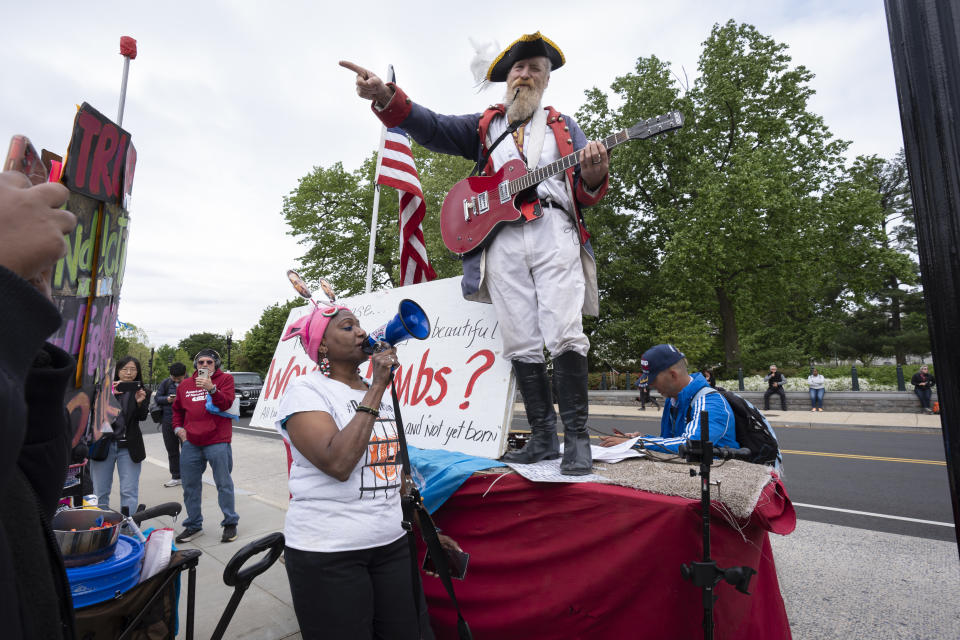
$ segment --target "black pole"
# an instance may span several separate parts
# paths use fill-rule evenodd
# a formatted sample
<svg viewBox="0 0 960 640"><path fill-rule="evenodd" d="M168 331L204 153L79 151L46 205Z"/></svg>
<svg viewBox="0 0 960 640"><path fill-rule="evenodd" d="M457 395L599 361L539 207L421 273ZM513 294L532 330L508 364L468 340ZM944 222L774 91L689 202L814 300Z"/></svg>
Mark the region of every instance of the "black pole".
<svg viewBox="0 0 960 640"><path fill-rule="evenodd" d="M227 369L232 371L231 360L231 353L232 339L232 335L227 335Z"/></svg>
<svg viewBox="0 0 960 640"><path fill-rule="evenodd" d="M740 391L744 391L743 370L742 368L738 368L738 390Z"/></svg>
<svg viewBox="0 0 960 640"><path fill-rule="evenodd" d="M941 408L941 422L958 547L960 552L960 445L960 363L955 356L960 350L960 257L955 250L960 244L960 133L955 116L960 110L960 75L956 69L960 55L960 10L955 3L945 0L885 0L894 69L917 234L919 260Z"/></svg>
<svg viewBox="0 0 960 640"><path fill-rule="evenodd" d="M151 347L149 363L149 387L152 392L153 386L153 372L154 356L155 348Z"/></svg>
<svg viewBox="0 0 960 640"><path fill-rule="evenodd" d="M860 391L859 379L857 369L854 364L851 368L852 391Z"/></svg>
<svg viewBox="0 0 960 640"><path fill-rule="evenodd" d="M689 462L699 462L699 473L693 469L689 470L691 477L701 477L701 515L703 551L701 561L681 565L681 576L701 589L701 599L703 610L703 627L705 640L713 640L714 631L715 587L722 580L732 585L743 594L750 595L748 589L752 577L756 572L753 568L744 566L725 569L721 568L711 559L710 472L715 450L709 436L709 416L707 411L700 411L701 434L699 440L688 440L686 445L680 445L679 454Z"/></svg>
<svg viewBox="0 0 960 640"><path fill-rule="evenodd" d="M896 368L897 382L897 391L905 391L906 389L904 376L902 366L903 365L897 364Z"/></svg>
<svg viewBox="0 0 960 640"><path fill-rule="evenodd" d="M700 462L701 494L702 544L703 544L702 563L710 565L716 570L716 566L711 559L710 512L711 503L710 488L710 469L713 459L713 447L709 437L709 413L701 410L700 417L701 436L700 441L701 455ZM704 639L713 640L714 624L713 618L715 598L714 591L717 580L715 576L711 584L705 584L702 588L702 599L704 611L703 623Z"/></svg>

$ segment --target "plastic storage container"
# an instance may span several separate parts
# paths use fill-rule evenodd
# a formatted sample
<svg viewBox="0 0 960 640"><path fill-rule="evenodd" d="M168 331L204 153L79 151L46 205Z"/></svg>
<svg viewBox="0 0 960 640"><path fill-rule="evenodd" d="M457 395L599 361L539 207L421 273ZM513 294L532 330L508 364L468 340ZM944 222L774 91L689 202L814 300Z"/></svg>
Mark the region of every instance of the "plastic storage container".
<svg viewBox="0 0 960 640"><path fill-rule="evenodd" d="M143 544L131 537L121 535L116 544L114 554L106 560L97 563L79 567L67 568L67 575L75 608L81 608L111 599L135 586L139 580L144 551Z"/></svg>

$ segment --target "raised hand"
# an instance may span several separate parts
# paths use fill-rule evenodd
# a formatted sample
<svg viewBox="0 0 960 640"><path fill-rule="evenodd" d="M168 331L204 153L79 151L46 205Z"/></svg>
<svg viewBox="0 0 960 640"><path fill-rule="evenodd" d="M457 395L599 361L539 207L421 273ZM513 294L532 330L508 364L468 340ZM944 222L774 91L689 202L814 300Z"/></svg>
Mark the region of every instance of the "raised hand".
<svg viewBox="0 0 960 640"><path fill-rule="evenodd" d="M372 100L380 107L385 107L390 101L394 94L393 89L389 87L374 73L352 62L341 60L339 65L352 71L357 74L356 83L356 88L358 95L362 98Z"/></svg>
<svg viewBox="0 0 960 640"><path fill-rule="evenodd" d="M33 186L25 175L13 171L0 173L0 227L3 231L0 235L0 264L32 283L49 297L49 285L45 280L49 275L51 269L67 250L64 236L76 227L76 218L71 212L58 209L67 199L69 192L64 186L56 183L46 183Z"/></svg>

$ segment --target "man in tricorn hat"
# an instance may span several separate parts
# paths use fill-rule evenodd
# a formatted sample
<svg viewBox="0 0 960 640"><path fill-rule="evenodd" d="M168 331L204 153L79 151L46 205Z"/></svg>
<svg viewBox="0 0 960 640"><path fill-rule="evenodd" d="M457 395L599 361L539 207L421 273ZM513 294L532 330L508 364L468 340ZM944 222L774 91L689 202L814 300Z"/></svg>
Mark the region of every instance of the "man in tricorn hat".
<svg viewBox="0 0 960 640"><path fill-rule="evenodd" d="M510 160L519 159L531 170L547 165L579 150L579 164L536 185L536 195L542 216L524 224L503 226L489 245L464 257L462 288L466 299L493 303L502 331L505 357L512 362L533 436L523 449L503 456L507 462L530 463L559 457L557 427L543 353L544 345L551 354L565 443L561 469L567 475L589 474L592 464L588 432L587 357L589 343L582 326L582 314L598 314L598 296L595 264L581 209L596 204L607 191L608 156L603 143L588 140L574 120L541 103L552 70L562 67L566 59L556 45L538 32L520 37L496 57L486 71L487 82L506 82L505 101L477 114L458 116L440 115L414 102L394 83L386 83L368 70L346 61L340 64L356 73L357 94L373 101L372 111L388 127L401 127L420 144L433 151L466 157L479 163L486 158L482 173L490 176ZM512 124L518 127L498 145L490 149Z"/></svg>

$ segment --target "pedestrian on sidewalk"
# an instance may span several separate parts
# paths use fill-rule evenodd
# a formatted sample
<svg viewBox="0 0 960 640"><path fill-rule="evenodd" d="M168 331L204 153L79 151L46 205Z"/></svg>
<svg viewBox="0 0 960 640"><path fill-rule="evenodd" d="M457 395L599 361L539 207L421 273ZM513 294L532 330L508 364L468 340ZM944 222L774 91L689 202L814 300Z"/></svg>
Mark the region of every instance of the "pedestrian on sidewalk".
<svg viewBox="0 0 960 640"><path fill-rule="evenodd" d="M924 413L931 414L933 413L931 406L932 388L936 383L934 376L929 373L928 365L923 365L918 372L913 375L911 379L911 384L914 385L914 392L920 400L921 405L921 409Z"/></svg>
<svg viewBox="0 0 960 640"><path fill-rule="evenodd" d="M100 506L108 508L115 467L118 475L121 501L121 510L126 509L129 515L135 514L139 505L139 480L142 462L146 456L140 423L147 417L149 405L143 383L140 363L134 356L127 356L117 361L113 385L111 390L121 409L111 426L112 431L104 433L98 442L105 451L105 457L91 456L90 466L94 489Z"/></svg>
<svg viewBox="0 0 960 640"><path fill-rule="evenodd" d="M786 378L782 373L778 372L776 365L770 365L770 373L763 378L768 384L768 388L764 395L764 411L770 411L770 396L775 394L780 396L782 411L787 411L787 405L786 396L782 386L786 382Z"/></svg>
<svg viewBox="0 0 960 640"><path fill-rule="evenodd" d="M823 401L825 390L825 378L815 367L807 379L809 389L811 404L811 411L823 411Z"/></svg>
<svg viewBox="0 0 960 640"><path fill-rule="evenodd" d="M218 501L223 517L221 524L223 530L221 542L231 542L237 538L238 515L235 510L234 487L232 476L232 419L223 415L234 403L235 389L233 376L221 370L221 357L215 350L208 348L199 351L194 358L194 374L179 384L173 406L173 430L181 442L180 470L185 504L188 516L184 523L184 529L176 539L178 543L189 542L203 534L202 495L202 476L209 462L218 494Z"/></svg>
<svg viewBox="0 0 960 640"><path fill-rule="evenodd" d="M173 427L173 411L172 406L176 396L178 386L184 379L186 372L186 366L180 362L174 362L168 369L170 376L162 381L158 387L155 398L155 402L162 410L161 429L164 445L168 455L168 465L171 475L171 479L163 483L163 487L181 486L180 459L181 442L174 432Z"/></svg>
<svg viewBox="0 0 960 640"><path fill-rule="evenodd" d="M636 383L638 388L639 395L634 399L641 404L640 410L644 412L646 403L653 404L659 411L660 407L658 400L651 397L649 387L649 379L645 374L641 374Z"/></svg>
<svg viewBox="0 0 960 640"><path fill-rule="evenodd" d="M394 638L398 639L433 638L419 576L402 523L401 493L404 486L393 403L387 390L393 366L399 364L393 347L372 356L372 379L362 378L358 367L369 359L363 349L368 337L349 307L320 305L289 328L282 340L296 338L320 369L296 379L286 389L280 403L275 426L292 450L293 460L289 479L290 501L284 525L286 568L296 615L304 639ZM460 550L454 541L441 535L444 546Z"/></svg>

